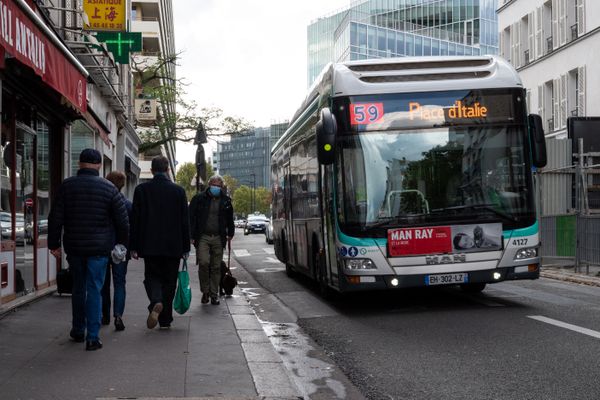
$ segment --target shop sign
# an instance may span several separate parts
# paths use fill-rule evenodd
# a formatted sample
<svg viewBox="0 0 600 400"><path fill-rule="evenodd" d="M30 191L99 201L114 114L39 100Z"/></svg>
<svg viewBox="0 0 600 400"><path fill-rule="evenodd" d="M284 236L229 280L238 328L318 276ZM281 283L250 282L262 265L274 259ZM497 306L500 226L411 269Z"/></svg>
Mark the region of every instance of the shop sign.
<svg viewBox="0 0 600 400"><path fill-rule="evenodd" d="M94 31L126 31L126 8L127 0L84 0L83 5L84 12L87 17L87 21L83 29Z"/></svg>
<svg viewBox="0 0 600 400"><path fill-rule="evenodd" d="M136 117L138 121L155 121L157 118L157 103L156 99L135 99L135 105Z"/></svg>
<svg viewBox="0 0 600 400"><path fill-rule="evenodd" d="M13 56L20 62L33 69L35 73L41 77L44 82L67 98L80 111L86 112L86 78L12 0L0 1L0 46L8 53Z"/></svg>

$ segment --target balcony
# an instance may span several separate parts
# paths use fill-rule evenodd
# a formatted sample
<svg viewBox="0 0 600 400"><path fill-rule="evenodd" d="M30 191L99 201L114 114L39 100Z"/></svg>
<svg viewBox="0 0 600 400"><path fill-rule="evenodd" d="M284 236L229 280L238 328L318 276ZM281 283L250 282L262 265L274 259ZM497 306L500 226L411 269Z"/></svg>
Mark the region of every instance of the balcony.
<svg viewBox="0 0 600 400"><path fill-rule="evenodd" d="M159 24L158 19L154 18L149 18L141 20L133 20L131 24L131 32L141 32L144 36L148 35L152 35L159 36L160 28Z"/></svg>

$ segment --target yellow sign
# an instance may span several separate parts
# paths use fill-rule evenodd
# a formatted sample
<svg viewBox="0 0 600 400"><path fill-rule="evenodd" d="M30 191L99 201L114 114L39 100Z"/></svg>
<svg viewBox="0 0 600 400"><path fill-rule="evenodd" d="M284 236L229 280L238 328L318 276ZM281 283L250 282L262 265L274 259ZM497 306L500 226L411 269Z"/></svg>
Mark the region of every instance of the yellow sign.
<svg viewBox="0 0 600 400"><path fill-rule="evenodd" d="M83 0L83 6L84 12L87 18L85 22L85 29L95 31L126 31L127 27L126 22L127 0Z"/></svg>

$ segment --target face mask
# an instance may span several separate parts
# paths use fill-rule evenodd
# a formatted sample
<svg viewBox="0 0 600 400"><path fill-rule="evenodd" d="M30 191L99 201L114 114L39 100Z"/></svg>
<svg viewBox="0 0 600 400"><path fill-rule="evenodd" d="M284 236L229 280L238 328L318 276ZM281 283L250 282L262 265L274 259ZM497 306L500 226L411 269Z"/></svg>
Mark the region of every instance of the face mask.
<svg viewBox="0 0 600 400"><path fill-rule="evenodd" d="M215 196L219 196L221 192L221 188L218 186L210 186L209 189L211 195Z"/></svg>

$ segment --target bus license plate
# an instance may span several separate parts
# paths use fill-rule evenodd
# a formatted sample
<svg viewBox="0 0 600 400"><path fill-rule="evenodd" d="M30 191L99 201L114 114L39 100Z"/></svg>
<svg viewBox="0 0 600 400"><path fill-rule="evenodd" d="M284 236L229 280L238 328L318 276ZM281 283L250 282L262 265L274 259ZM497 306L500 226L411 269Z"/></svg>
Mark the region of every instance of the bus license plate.
<svg viewBox="0 0 600 400"><path fill-rule="evenodd" d="M442 285L455 284L468 283L468 273L455 273L453 274L445 274L427 275L425 278L425 284L429 286L430 285Z"/></svg>

